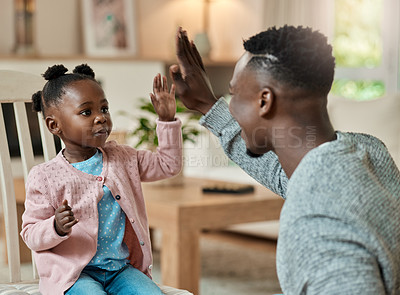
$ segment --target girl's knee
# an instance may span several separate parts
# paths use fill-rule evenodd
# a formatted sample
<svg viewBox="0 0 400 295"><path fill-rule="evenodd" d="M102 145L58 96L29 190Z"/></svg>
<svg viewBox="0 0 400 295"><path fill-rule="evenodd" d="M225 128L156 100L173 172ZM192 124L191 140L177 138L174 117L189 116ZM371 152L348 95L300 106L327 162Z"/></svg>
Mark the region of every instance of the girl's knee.
<svg viewBox="0 0 400 295"><path fill-rule="evenodd" d="M78 279L71 288L70 288L63 294L68 295L78 295L82 294L89 295L107 295L107 294L104 290L103 286L99 282L95 280L87 274L81 273L80 277Z"/></svg>
<svg viewBox="0 0 400 295"><path fill-rule="evenodd" d="M161 295L163 294L159 287L146 275L140 271L136 269L131 266L129 266L118 275L118 279L113 282L113 288L117 288L121 290L123 294L142 295Z"/></svg>

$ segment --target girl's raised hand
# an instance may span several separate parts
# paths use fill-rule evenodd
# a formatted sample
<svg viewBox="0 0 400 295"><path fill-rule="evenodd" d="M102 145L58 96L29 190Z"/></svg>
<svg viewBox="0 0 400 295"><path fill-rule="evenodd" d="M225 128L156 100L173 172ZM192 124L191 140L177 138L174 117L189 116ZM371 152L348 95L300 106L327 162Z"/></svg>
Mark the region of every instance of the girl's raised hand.
<svg viewBox="0 0 400 295"><path fill-rule="evenodd" d="M161 74L155 76L153 83L153 93L150 93L150 97L155 110L159 117L159 121L174 121L175 119L176 106L175 95L175 86L173 83L171 86L171 91L168 90L167 80L164 75L161 79Z"/></svg>

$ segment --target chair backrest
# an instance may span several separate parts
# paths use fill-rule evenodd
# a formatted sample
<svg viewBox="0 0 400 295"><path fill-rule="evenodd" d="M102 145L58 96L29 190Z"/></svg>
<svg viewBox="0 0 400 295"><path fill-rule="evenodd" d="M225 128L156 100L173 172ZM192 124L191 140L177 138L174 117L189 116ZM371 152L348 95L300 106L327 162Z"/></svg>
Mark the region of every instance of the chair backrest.
<svg viewBox="0 0 400 295"><path fill-rule="evenodd" d="M2 208L4 219L6 236L7 254L9 269L9 281L13 283L21 281L19 245L19 234L13 173L9 148L6 133L6 124L11 122L6 122L2 108L3 103L12 103L14 109L16 126L23 174L25 182L30 169L35 165L35 160L33 151L28 119L25 104L31 101L32 94L43 88L45 80L38 75L6 70L0 70L0 173L0 195L2 199L3 208ZM56 154L55 144L53 135L47 129L42 118L41 114L38 114L39 127L43 149L44 161L53 158ZM33 263L33 277L36 278L35 268Z"/></svg>

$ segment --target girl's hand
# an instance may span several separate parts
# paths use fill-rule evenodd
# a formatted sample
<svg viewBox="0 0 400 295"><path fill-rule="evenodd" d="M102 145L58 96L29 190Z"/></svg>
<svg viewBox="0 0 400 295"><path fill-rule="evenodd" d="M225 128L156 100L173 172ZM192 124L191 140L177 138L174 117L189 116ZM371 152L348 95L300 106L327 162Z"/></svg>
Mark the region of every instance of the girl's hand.
<svg viewBox="0 0 400 295"><path fill-rule="evenodd" d="M80 220L76 219L75 220L74 214L71 207L68 205L68 201L64 199L61 206L56 209L55 214L55 220L54 224L56 232L61 236L65 236L66 235L71 231L73 226Z"/></svg>
<svg viewBox="0 0 400 295"><path fill-rule="evenodd" d="M175 93L175 86L173 83L169 92L168 89L167 80L165 76L161 77L160 73L155 76L153 83L153 93L150 93L150 97L155 110L159 117L159 121L174 121L175 117L176 108Z"/></svg>

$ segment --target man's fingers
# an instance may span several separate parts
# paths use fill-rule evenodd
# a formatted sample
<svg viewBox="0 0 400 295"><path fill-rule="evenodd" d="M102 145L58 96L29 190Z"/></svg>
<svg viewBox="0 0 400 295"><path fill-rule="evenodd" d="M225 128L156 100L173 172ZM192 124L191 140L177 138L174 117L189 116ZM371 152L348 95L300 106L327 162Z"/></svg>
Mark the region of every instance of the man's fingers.
<svg viewBox="0 0 400 295"><path fill-rule="evenodd" d="M173 80L173 83L178 84L184 83L184 80L179 66L177 65L171 65L169 69L171 79Z"/></svg>
<svg viewBox="0 0 400 295"><path fill-rule="evenodd" d="M180 96L184 95L188 90L188 86L186 82L183 77L181 72L179 66L175 65L171 65L173 66L170 66L170 75L174 85L174 91Z"/></svg>
<svg viewBox="0 0 400 295"><path fill-rule="evenodd" d="M193 66L193 65L197 64L195 62L194 56L192 52L192 47L187 35L187 32L185 31L184 30L181 34L183 41L183 45L184 53L187 59L189 64Z"/></svg>
<svg viewBox="0 0 400 295"><path fill-rule="evenodd" d="M178 61L179 64L183 73L183 75L186 75L186 68L189 68L195 66L195 60L193 55L191 52L191 46L187 36L187 33L180 27L177 33L176 40L176 54Z"/></svg>
<svg viewBox="0 0 400 295"><path fill-rule="evenodd" d="M182 29L180 26L176 34L176 56L179 64L185 66L183 65L188 65L188 62L186 54L185 56L184 46L184 42L182 36Z"/></svg>
<svg viewBox="0 0 400 295"><path fill-rule="evenodd" d="M175 90L176 88L174 84L171 85L170 95L173 97L175 97Z"/></svg>
<svg viewBox="0 0 400 295"><path fill-rule="evenodd" d="M191 43L192 51L194 55L195 60L198 66L205 72L205 68L201 57L193 41Z"/></svg>

